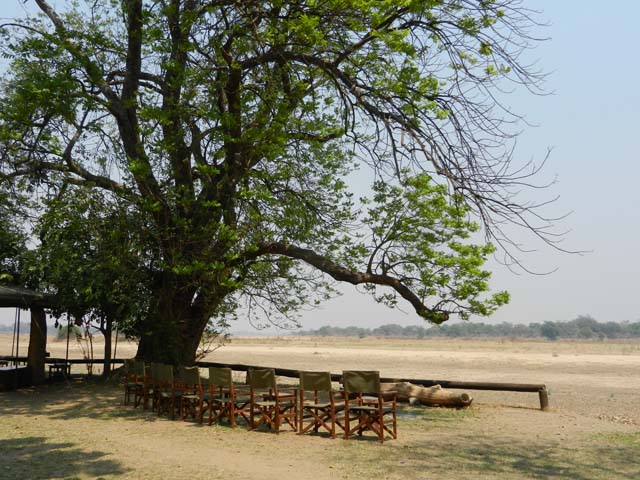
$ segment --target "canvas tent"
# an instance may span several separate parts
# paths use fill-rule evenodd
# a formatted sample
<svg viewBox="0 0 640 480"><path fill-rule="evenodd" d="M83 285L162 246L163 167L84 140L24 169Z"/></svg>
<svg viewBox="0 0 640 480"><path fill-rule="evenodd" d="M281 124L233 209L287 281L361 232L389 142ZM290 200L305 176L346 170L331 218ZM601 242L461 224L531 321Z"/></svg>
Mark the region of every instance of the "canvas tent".
<svg viewBox="0 0 640 480"><path fill-rule="evenodd" d="M8 307L31 308L33 307L48 308L53 306L54 300L53 296L17 286L4 286L0 285L0 307Z"/></svg>
<svg viewBox="0 0 640 480"><path fill-rule="evenodd" d="M0 286L0 307L7 308L30 309L31 313L31 324L28 353L28 365L31 370L33 383L40 383L44 380L45 376L46 338L46 317L44 309L54 307L55 301L53 296L17 286Z"/></svg>

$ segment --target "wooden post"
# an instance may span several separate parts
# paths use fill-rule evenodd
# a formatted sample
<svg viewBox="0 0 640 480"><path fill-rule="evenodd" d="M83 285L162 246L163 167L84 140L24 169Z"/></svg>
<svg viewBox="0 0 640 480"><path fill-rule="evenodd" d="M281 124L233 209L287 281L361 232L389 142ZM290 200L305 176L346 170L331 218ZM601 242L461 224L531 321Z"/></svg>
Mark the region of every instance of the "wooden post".
<svg viewBox="0 0 640 480"><path fill-rule="evenodd" d="M109 316L106 319L106 327L102 331L104 338L104 363L102 375L103 378L108 378L111 372L112 346L112 340L113 318Z"/></svg>
<svg viewBox="0 0 640 480"><path fill-rule="evenodd" d="M380 381L384 383L395 383L406 382L426 387L430 387L438 385L446 389L458 389L500 391L525 392L538 393L539 395L541 409L544 411L548 410L549 404L548 392L545 384L497 383L499 382L474 382L442 380L420 379L384 378L380 377ZM206 362L200 361L195 364L202 367L227 367L237 371L246 371L252 368L266 368L262 367L240 364L229 364L214 362ZM275 368L276 375L294 378L298 378L298 370ZM342 376L339 374L331 374L331 379L336 382L341 381Z"/></svg>
<svg viewBox="0 0 640 480"><path fill-rule="evenodd" d="M38 384L43 383L45 379L45 369L46 347L47 338L46 333L47 329L46 324L46 315L43 308L39 307L31 307L31 328L28 351L28 364L31 368L33 383Z"/></svg>
<svg viewBox="0 0 640 480"><path fill-rule="evenodd" d="M539 390L539 394L540 406L541 410L546 411L548 411L549 407L549 403L548 392L546 388L544 388Z"/></svg>

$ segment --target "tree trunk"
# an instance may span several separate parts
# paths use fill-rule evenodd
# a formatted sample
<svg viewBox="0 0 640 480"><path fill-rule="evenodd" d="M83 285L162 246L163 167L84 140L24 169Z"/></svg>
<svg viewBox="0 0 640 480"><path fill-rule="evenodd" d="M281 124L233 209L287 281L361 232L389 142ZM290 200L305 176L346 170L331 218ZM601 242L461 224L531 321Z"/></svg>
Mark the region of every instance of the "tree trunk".
<svg viewBox="0 0 640 480"><path fill-rule="evenodd" d="M28 364L31 368L33 383L38 384L43 383L45 379L46 337L46 315L43 308L38 307L31 307L31 331L29 340L28 355Z"/></svg>
<svg viewBox="0 0 640 480"><path fill-rule="evenodd" d="M151 315L152 320L142 325L140 340L136 357L149 362L156 362L177 365L192 365L195 360L198 347L205 328L213 312L193 305L193 294L179 294L177 288L171 291L167 290L158 293L155 314Z"/></svg>
<svg viewBox="0 0 640 480"><path fill-rule="evenodd" d="M401 382L399 383L385 383L381 384L381 388L382 392L393 391L397 392L397 399L401 402L407 402L414 404L418 402L422 405L456 407L464 407L469 406L472 402L473 398L465 393L458 393L443 389L440 385L429 387L418 386L407 382Z"/></svg>
<svg viewBox="0 0 640 480"><path fill-rule="evenodd" d="M102 332L104 339L104 365L102 374L103 378L107 378L111 371L112 349L112 334L113 320L110 316L106 318L106 325Z"/></svg>
<svg viewBox="0 0 640 480"><path fill-rule="evenodd" d="M136 358L142 359L146 362L155 362L176 365L192 365L195 361L200 340L208 319L209 318L183 318L178 321L170 322L165 319L158 321L155 327L141 336L137 351ZM160 325L167 325L173 323L170 327L161 328Z"/></svg>

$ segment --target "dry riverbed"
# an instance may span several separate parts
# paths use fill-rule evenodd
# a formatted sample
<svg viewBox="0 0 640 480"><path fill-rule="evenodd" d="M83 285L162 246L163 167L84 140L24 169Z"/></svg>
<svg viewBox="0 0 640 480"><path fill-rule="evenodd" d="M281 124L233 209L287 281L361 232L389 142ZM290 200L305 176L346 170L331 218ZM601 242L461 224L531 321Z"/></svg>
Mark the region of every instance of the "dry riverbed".
<svg viewBox="0 0 640 480"><path fill-rule="evenodd" d="M233 479L262 478L366 479L371 478L407 479L492 478L640 479L640 342L553 342L494 340L443 340L326 339L281 337L277 338L239 338L210 354L207 360L299 369L340 371L344 369L380 369L382 376L475 381L545 383L550 391L551 411L540 412L537 394L468 391L475 399L471 409L403 408L400 415L399 439L380 445L370 436L348 441L285 432L277 436L266 432L248 432L242 428L232 430L224 426L204 427L188 422L171 421L122 405L121 390L115 383L79 382L46 386L0 395L0 479L53 478L229 478ZM64 356L64 343L49 342L51 356ZM135 345L120 343L118 357L132 356ZM10 338L0 338L0 354L10 353ZM72 344L71 357L82 357L81 350Z"/></svg>

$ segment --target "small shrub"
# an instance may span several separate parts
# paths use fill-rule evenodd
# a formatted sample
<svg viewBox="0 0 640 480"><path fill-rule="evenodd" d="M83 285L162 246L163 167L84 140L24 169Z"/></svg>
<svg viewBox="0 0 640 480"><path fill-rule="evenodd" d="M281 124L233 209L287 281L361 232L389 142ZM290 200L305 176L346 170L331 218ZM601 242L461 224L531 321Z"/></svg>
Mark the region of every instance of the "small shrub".
<svg viewBox="0 0 640 480"><path fill-rule="evenodd" d="M82 338L82 331L79 326L73 325L67 326L59 326L56 336L56 341L66 341L67 337L67 330L70 329L70 333L69 338L72 339L77 339Z"/></svg>

